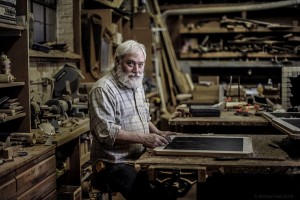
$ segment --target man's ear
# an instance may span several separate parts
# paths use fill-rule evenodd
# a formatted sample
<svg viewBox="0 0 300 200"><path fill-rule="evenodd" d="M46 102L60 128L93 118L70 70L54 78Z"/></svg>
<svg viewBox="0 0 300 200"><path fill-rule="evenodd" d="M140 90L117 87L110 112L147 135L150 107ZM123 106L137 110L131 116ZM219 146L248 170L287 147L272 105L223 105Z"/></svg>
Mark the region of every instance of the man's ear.
<svg viewBox="0 0 300 200"><path fill-rule="evenodd" d="M120 59L121 58L117 57L115 59L115 64L116 66L120 64Z"/></svg>

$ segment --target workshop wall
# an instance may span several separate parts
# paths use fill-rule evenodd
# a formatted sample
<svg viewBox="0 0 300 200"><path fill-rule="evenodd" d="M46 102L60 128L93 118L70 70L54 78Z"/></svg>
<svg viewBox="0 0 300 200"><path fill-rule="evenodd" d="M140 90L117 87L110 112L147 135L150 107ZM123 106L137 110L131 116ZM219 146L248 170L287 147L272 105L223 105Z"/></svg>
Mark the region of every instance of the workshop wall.
<svg viewBox="0 0 300 200"><path fill-rule="evenodd" d="M68 44L69 44L68 47L69 51L74 52L74 38L73 19L73 0L58 0L57 3L57 38L58 42L64 42Z"/></svg>
<svg viewBox="0 0 300 200"><path fill-rule="evenodd" d="M52 98L52 95L51 91L53 87L51 79L65 64L70 64L68 65L76 66L76 60L72 61L57 60L52 58L47 59L47 57L39 59L40 58L30 58L30 67L29 71L31 84L30 85L30 90L31 98L36 101L40 102L43 104L48 100ZM57 33L56 37L58 43L67 43L69 52L74 52L74 45L73 12L73 0L58 0L57 3Z"/></svg>

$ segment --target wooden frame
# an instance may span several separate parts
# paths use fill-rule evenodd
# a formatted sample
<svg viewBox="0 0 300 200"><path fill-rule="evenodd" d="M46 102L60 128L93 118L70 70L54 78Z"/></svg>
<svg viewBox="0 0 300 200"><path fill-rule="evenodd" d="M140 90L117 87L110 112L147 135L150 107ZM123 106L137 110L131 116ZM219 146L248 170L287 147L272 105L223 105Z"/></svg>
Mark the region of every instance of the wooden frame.
<svg viewBox="0 0 300 200"><path fill-rule="evenodd" d="M179 156L177 155L199 156L209 156L216 157L227 156L248 157L252 155L253 154L252 139L249 137L244 137L222 136L200 135L177 135L175 136L171 136L171 139L174 140L174 138L187 138L191 139L191 141L196 139L198 138L209 139L213 139L215 143L216 142L221 144L222 145L218 139L227 140L237 139L241 139L242 141L242 151L238 150L233 150L229 148L229 150L220 150L216 149L214 150L196 149L192 149L188 147L184 142L181 144L186 146L181 146L184 148L182 149L167 149L167 145L162 146L154 148L153 152L158 155L172 155ZM203 145L201 144L199 143L199 145ZM226 148L229 147L228 145Z"/></svg>

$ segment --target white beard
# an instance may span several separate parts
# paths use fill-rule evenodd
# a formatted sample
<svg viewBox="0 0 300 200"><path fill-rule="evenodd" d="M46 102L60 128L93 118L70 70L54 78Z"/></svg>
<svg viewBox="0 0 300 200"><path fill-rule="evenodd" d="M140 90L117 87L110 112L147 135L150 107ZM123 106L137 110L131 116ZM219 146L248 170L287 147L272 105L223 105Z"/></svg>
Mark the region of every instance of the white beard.
<svg viewBox="0 0 300 200"><path fill-rule="evenodd" d="M141 86L142 86L143 81L144 73L128 73L124 72L121 66L119 64L117 67L116 74L119 81L127 87L133 89L135 89Z"/></svg>

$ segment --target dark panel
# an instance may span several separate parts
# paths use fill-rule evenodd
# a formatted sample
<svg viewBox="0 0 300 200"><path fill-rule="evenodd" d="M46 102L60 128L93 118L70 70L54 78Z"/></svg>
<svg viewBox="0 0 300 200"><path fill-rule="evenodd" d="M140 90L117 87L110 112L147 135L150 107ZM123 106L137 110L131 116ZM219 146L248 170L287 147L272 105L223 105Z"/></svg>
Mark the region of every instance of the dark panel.
<svg viewBox="0 0 300 200"><path fill-rule="evenodd" d="M204 150L223 151L243 151L243 139L241 138L215 138L205 137L201 138L193 137L177 137L172 140L172 142L168 144L165 148L165 149L184 150Z"/></svg>

